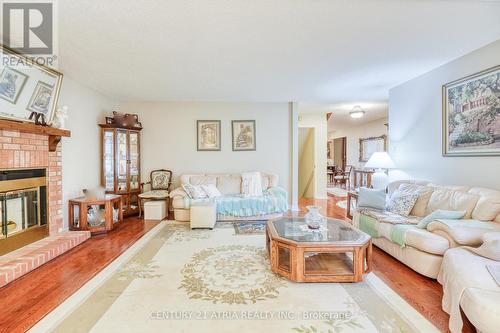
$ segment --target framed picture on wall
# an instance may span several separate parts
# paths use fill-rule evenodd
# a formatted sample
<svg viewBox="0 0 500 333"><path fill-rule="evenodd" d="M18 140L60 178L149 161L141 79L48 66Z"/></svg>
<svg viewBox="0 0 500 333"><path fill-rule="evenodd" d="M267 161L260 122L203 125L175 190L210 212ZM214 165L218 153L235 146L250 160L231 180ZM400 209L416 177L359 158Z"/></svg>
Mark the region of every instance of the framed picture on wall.
<svg viewBox="0 0 500 333"><path fill-rule="evenodd" d="M197 151L221 151L221 120L197 120Z"/></svg>
<svg viewBox="0 0 500 333"><path fill-rule="evenodd" d="M27 80L28 76L20 72L9 67L4 67L0 75L0 98L1 98L13 104L16 104L18 98Z"/></svg>
<svg viewBox="0 0 500 333"><path fill-rule="evenodd" d="M43 116L43 122L50 124L53 119L57 105L63 74L51 68L41 65L22 55L0 44L0 118L12 119L12 120L28 122L37 122L39 118L32 115Z"/></svg>
<svg viewBox="0 0 500 333"><path fill-rule="evenodd" d="M38 81L32 96L29 102L27 109L32 112L40 113L47 117L49 112L49 107L52 96L53 87L41 81Z"/></svg>
<svg viewBox="0 0 500 333"><path fill-rule="evenodd" d="M328 140L327 147L327 159L332 160L333 160L334 141L332 140Z"/></svg>
<svg viewBox="0 0 500 333"><path fill-rule="evenodd" d="M367 162L371 156L375 152L383 152L387 151L387 138L386 134L381 136L375 137L363 138L359 139L359 162Z"/></svg>
<svg viewBox="0 0 500 333"><path fill-rule="evenodd" d="M255 120L233 120L232 123L232 145L233 151L256 151L256 127Z"/></svg>
<svg viewBox="0 0 500 333"><path fill-rule="evenodd" d="M500 65L446 84L442 88L443 109L442 114L443 156L477 156L500 155Z"/></svg>

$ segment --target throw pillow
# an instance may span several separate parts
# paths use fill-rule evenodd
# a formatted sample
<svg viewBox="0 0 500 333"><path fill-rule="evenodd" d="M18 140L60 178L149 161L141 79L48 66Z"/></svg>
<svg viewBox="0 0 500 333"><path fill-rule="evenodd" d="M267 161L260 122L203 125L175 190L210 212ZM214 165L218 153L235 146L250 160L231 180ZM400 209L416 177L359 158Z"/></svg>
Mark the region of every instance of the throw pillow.
<svg viewBox="0 0 500 333"><path fill-rule="evenodd" d="M203 199L208 197L203 188L199 185L183 184L182 186L185 191L191 199Z"/></svg>
<svg viewBox="0 0 500 333"><path fill-rule="evenodd" d="M193 199L193 192L192 185L188 184L182 184L181 186L188 196L189 198Z"/></svg>
<svg viewBox="0 0 500 333"><path fill-rule="evenodd" d="M423 229L427 228L427 225L431 222L438 219L460 219L464 217L466 213L466 211L458 211L440 210L436 210L428 215L421 219L417 225L417 227Z"/></svg>
<svg viewBox="0 0 500 333"><path fill-rule="evenodd" d="M408 216L412 210L418 198L418 193L405 193L401 191L396 190L392 195L387 205L387 210L393 213L398 214L404 216Z"/></svg>
<svg viewBox="0 0 500 333"><path fill-rule="evenodd" d="M213 198L222 196L222 193L217 189L216 185L212 184L208 184L210 185L203 185L201 186L203 190L208 196L211 200Z"/></svg>
<svg viewBox="0 0 500 333"><path fill-rule="evenodd" d="M359 188L359 193L357 202L357 206L361 208L371 208L380 210L384 210L385 208L386 195L385 190L381 190L371 189L364 187Z"/></svg>

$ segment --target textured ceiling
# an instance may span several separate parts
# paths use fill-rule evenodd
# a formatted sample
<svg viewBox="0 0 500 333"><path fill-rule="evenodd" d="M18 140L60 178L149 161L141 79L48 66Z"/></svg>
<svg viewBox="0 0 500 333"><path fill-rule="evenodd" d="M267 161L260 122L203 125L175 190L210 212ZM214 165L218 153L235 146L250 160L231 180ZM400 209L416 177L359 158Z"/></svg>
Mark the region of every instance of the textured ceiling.
<svg viewBox="0 0 500 333"><path fill-rule="evenodd" d="M65 74L117 100L142 101L186 100L197 101L298 101L348 103L354 101L385 101L388 96L388 89L500 38L500 3L496 1L336 0L211 0L165 0L161 1L111 0L59 1L59 65Z"/></svg>

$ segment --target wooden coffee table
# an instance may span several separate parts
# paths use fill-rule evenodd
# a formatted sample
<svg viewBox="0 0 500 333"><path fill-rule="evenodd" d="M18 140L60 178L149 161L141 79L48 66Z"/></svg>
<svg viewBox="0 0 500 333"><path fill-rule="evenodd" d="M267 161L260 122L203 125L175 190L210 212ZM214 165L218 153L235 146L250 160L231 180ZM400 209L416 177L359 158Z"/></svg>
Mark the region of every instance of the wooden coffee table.
<svg viewBox="0 0 500 333"><path fill-rule="evenodd" d="M313 231L307 228L304 218L281 218L268 221L266 228L266 244L270 258L272 271L295 282L358 282L363 280L363 274L370 272L372 268L372 242L370 236L341 220L329 219L320 230Z"/></svg>

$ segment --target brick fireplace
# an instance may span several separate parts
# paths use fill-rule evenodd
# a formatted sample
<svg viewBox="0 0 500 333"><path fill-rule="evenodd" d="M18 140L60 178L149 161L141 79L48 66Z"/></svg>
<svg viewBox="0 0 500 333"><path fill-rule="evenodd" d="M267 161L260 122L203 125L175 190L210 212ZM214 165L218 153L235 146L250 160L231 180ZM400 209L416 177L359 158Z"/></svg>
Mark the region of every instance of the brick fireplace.
<svg viewBox="0 0 500 333"><path fill-rule="evenodd" d="M0 239L0 255L11 251L47 236L54 236L61 232L63 227L62 206L62 154L60 141L62 136L69 136L71 132L48 127L44 127L26 123L19 123L0 119L0 172L7 170L36 169L44 169L46 180L47 221L46 226L35 235L31 236L18 237L17 242L5 242L10 238L3 235Z"/></svg>

